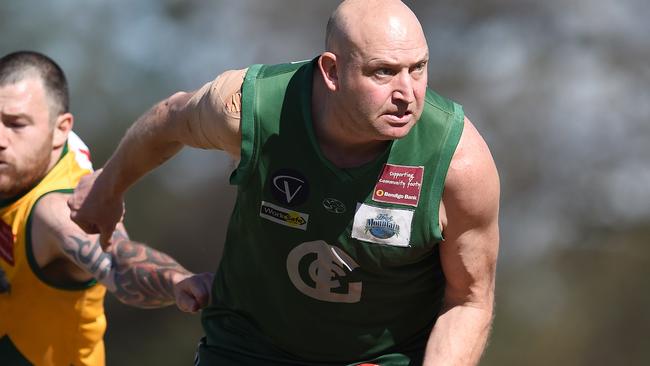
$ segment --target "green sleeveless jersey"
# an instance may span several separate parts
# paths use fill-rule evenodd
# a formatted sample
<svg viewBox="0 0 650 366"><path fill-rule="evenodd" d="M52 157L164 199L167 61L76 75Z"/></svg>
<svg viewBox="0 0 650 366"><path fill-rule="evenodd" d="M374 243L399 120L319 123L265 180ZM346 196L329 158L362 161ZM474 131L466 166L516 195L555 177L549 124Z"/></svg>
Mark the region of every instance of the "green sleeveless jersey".
<svg viewBox="0 0 650 366"><path fill-rule="evenodd" d="M404 138L393 141L384 153L372 162L354 169L339 169L322 155L313 130L311 115L311 96L314 65L313 61L278 65L255 65L249 68L242 87L241 162L230 178L238 187L238 196L229 226L222 260L214 283L212 304L202 312L208 347L258 358L260 364L354 364L384 357L392 362L380 364L408 364L421 355L441 306L444 289L444 277L440 263L438 246L442 239L439 223L439 206L448 167L462 132L464 114L460 106L428 90L422 117Z"/></svg>

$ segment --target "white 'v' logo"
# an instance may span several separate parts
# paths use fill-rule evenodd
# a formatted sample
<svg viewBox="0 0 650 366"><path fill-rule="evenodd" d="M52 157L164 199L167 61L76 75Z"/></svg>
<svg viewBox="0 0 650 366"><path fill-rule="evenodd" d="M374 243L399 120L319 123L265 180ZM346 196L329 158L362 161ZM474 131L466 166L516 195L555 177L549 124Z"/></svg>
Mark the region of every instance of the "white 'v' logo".
<svg viewBox="0 0 650 366"><path fill-rule="evenodd" d="M280 175L273 178L273 183L276 189L285 194L286 199L287 203L291 203L291 202L295 197L297 193L301 190L302 186L305 182L298 178L286 175Z"/></svg>

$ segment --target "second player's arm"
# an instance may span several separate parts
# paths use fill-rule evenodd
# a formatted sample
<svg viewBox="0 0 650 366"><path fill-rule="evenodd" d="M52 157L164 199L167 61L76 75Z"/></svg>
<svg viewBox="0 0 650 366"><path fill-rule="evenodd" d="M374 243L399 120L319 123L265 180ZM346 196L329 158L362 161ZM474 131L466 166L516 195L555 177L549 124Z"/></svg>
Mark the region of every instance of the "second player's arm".
<svg viewBox="0 0 650 366"><path fill-rule="evenodd" d="M100 247L98 235L87 234L71 221L66 203L67 195L60 193L51 193L41 199L35 209L32 230L34 243L38 243L43 258L50 258L48 261L58 258L63 258L73 263L79 270L73 270L68 276L77 281L85 281L93 278L105 285L110 292L122 302L131 305L146 308L166 306L174 303L174 285L193 275L168 255L142 244L130 240L122 224L119 224L113 234L112 245L105 253Z"/></svg>

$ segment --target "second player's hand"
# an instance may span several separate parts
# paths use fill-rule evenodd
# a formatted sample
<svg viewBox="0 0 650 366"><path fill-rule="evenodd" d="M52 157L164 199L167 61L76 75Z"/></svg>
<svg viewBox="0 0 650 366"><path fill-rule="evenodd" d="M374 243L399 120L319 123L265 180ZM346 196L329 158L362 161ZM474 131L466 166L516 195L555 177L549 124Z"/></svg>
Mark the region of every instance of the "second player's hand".
<svg viewBox="0 0 650 366"><path fill-rule="evenodd" d="M174 287L174 293L177 306L181 311L194 313L205 307L210 303L212 283L214 278L214 274L209 272L205 272L203 273L195 274L177 283Z"/></svg>
<svg viewBox="0 0 650 366"><path fill-rule="evenodd" d="M105 181L98 179L102 172L101 168L90 175L84 176L75 189L73 194L68 201L68 205L71 211L70 218L74 222L87 233L92 234L100 233L100 244L105 251L111 244L111 238L117 224L121 221L124 214L124 202L122 197L114 198L107 198L106 194L111 191L111 187L106 186Z"/></svg>

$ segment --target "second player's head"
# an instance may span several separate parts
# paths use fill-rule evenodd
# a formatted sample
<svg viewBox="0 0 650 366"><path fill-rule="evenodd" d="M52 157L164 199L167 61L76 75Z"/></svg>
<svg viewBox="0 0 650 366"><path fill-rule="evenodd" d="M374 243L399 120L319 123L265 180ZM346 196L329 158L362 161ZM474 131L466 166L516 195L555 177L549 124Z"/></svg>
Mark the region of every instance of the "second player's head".
<svg viewBox="0 0 650 366"><path fill-rule="evenodd" d="M56 162L73 124L73 118L69 111L69 100L67 83L64 73L58 65L44 54L28 51L18 51L0 58L0 198L4 199L13 197L33 187L52 167Z"/></svg>

